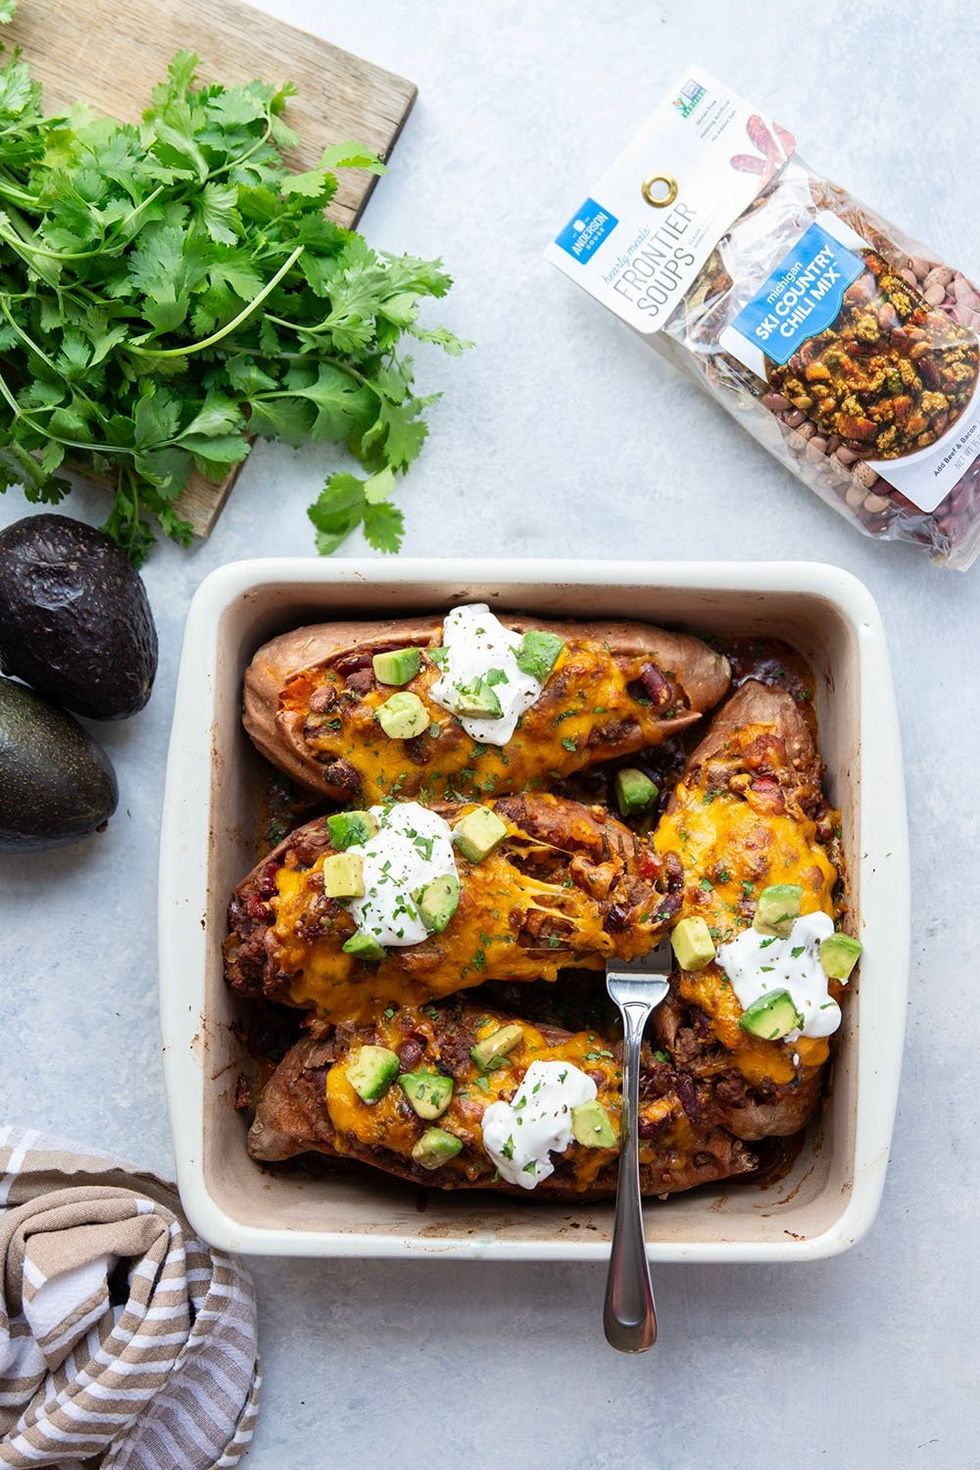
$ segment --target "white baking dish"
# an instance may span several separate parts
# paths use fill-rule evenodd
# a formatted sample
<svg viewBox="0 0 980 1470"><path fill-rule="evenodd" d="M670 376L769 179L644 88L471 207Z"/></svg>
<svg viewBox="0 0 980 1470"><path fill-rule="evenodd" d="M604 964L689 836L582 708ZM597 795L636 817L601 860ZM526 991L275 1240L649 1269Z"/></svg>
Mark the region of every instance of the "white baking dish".
<svg viewBox="0 0 980 1470"><path fill-rule="evenodd" d="M627 616L710 631L780 636L809 658L817 679L817 705L830 794L842 811L852 905L865 947L859 982L847 1005L830 1097L790 1175L774 1186L722 1185L646 1205L649 1256L657 1261L767 1261L813 1259L847 1250L871 1227L881 1196L897 1099L905 1019L909 944L908 850L900 740L884 634L876 604L861 582L837 568L813 563L655 563L406 559L395 561L258 560L229 565L209 575L194 598L186 625L169 758L161 848L159 910L161 1008L167 1089L181 1196L192 1224L212 1244L246 1253L322 1256L430 1256L511 1259L597 1259L608 1252L612 1210L608 1204L559 1205L429 1191L422 1209L418 1190L368 1170L325 1179L261 1169L246 1156L244 1122L230 1104L241 1055L230 1026L236 1005L222 980L221 950L228 896L254 862L256 761L239 719L242 672L257 647L274 633L315 620L440 610L469 599L554 616Z"/></svg>

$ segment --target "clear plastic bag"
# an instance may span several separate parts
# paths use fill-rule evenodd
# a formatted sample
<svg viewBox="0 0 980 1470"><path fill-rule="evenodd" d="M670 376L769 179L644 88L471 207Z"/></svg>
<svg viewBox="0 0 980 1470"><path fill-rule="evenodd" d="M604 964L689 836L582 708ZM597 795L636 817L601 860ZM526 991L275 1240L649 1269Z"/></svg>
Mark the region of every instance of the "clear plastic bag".
<svg viewBox="0 0 980 1470"><path fill-rule="evenodd" d="M799 478L868 536L921 544L939 563L963 571L980 555L980 455L969 428L974 424L980 442L978 370L980 363L980 294L972 281L793 156L767 183L719 242L663 329L647 339L696 381ZM766 359L764 379L722 346L723 333L820 214L833 215L864 241L864 272L845 290L842 311L826 330L808 338L784 366ZM897 476L913 455L943 461L947 444L946 480L962 460L963 470L933 510L921 509L888 479L892 463ZM745 170L763 171L765 160L745 157Z"/></svg>

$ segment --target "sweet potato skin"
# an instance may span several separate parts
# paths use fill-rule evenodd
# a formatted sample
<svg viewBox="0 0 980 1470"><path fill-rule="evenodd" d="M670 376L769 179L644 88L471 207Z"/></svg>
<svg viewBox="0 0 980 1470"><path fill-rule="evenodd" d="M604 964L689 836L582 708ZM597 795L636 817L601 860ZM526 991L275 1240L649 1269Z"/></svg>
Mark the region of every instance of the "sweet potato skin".
<svg viewBox="0 0 980 1470"><path fill-rule="evenodd" d="M309 721L318 722L309 702L332 673L350 679L350 670L370 685L370 654L394 648L436 646L441 638L442 618L422 618L334 623L301 628L277 637L258 650L245 674L243 719L246 730L261 753L302 786L338 801L377 800L374 776L361 767L365 727L346 743L338 736L329 753L317 747L323 736L311 733ZM630 661L638 667L652 666L651 685L656 697L651 710L631 710L629 718L617 719L597 712L578 730L573 753L560 740L572 727L553 733L547 764L563 775L617 755L630 753L689 726L723 697L731 679L727 660L695 637L624 621L552 621L508 615L505 623L519 633L535 628L556 632L571 645L607 651L613 660ZM423 753L418 765L409 758L399 773L399 795L412 796L437 777L447 762L467 767L461 746L471 747L451 716L432 707L447 739ZM542 744L543 731L516 732L508 747L509 769L496 769L485 791L508 792L531 784L520 760ZM542 691L542 718L565 689L557 672ZM329 711L331 722L351 719L351 708L340 699ZM435 672L429 667L410 687L423 698Z"/></svg>
<svg viewBox="0 0 980 1470"><path fill-rule="evenodd" d="M527 1062L527 1056L512 1070L494 1075L493 1096L471 1086L476 1073L468 1052L479 1030L514 1019L470 1007L444 1006L408 1011L395 1020L326 1029L295 1044L261 1092L248 1140L249 1155L260 1162L277 1162L309 1152L354 1159L414 1183L442 1189L488 1189L533 1201L577 1201L605 1198L615 1193L618 1164L616 1150L583 1149L574 1143L565 1155L555 1156L556 1172L528 1192L500 1180L482 1148L480 1122L483 1110L495 1096L513 1095ZM364 1042L398 1048L404 1072L420 1065L434 1065L454 1080L459 1110L439 1121L464 1140L464 1152L451 1164L430 1172L411 1161L410 1142L426 1126L401 1098L397 1082L390 1091L387 1121L376 1124L377 1140L369 1143L337 1128L328 1103L327 1075ZM751 1171L757 1165L754 1152L719 1128L691 1120L672 1071L645 1054L641 1102L641 1185L647 1195L664 1195ZM589 1033L588 1040L554 1027L527 1028L526 1034L551 1052L588 1067L611 1118L618 1117L620 1045ZM379 1105L359 1107L368 1127L373 1124ZM588 1045L591 1063L582 1063L582 1045Z"/></svg>
<svg viewBox="0 0 980 1470"><path fill-rule="evenodd" d="M786 691L749 680L717 711L705 736L692 753L670 800L654 841L665 860L684 867L682 914L703 916L719 943L751 924L758 892L770 882L798 882L804 889L804 911L820 908L836 917L835 883L839 872L830 855L836 815L827 806L821 788L822 765L806 717ZM718 965L696 973L674 972L671 997L655 1014L653 1026L661 1046L694 1078L709 1083L711 1116L739 1138L750 1141L794 1135L803 1128L819 1102L828 1050L827 1042L801 1039L792 1047L751 1037L737 1026L742 1010ZM681 862L681 834L687 832L688 864Z"/></svg>

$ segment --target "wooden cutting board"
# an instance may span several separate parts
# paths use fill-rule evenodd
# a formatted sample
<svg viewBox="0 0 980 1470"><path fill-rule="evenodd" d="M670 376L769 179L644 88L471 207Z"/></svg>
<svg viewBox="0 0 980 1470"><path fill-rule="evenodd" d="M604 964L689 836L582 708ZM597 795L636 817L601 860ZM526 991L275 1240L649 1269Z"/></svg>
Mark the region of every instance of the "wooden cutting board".
<svg viewBox="0 0 980 1470"><path fill-rule="evenodd" d="M289 162L298 169L314 168L326 144L356 139L387 159L413 104L417 88L408 81L236 0L20 0L14 22L3 29L2 42L21 47L35 77L43 84L45 108L53 112L80 100L123 121L136 121L147 104L152 86L164 76L171 55L185 49L199 55L201 80L240 83L257 77L272 83L292 80L299 94L288 102L285 117L302 141ZM195 475L177 504L199 535L208 535L234 482L234 474L219 486ZM344 170L329 215L348 227L357 221L377 178L360 170Z"/></svg>

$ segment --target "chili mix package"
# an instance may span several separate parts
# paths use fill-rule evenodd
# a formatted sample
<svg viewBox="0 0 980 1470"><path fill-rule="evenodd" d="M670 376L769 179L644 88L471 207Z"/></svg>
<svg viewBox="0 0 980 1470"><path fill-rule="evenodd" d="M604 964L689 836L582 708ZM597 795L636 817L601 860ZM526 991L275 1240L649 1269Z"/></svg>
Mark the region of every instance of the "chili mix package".
<svg viewBox="0 0 980 1470"><path fill-rule="evenodd" d="M792 134L694 66L676 91L656 111L546 251L547 257L695 379L797 476L868 535L920 544L945 566L965 570L980 552L980 294L970 280L801 161Z"/></svg>

